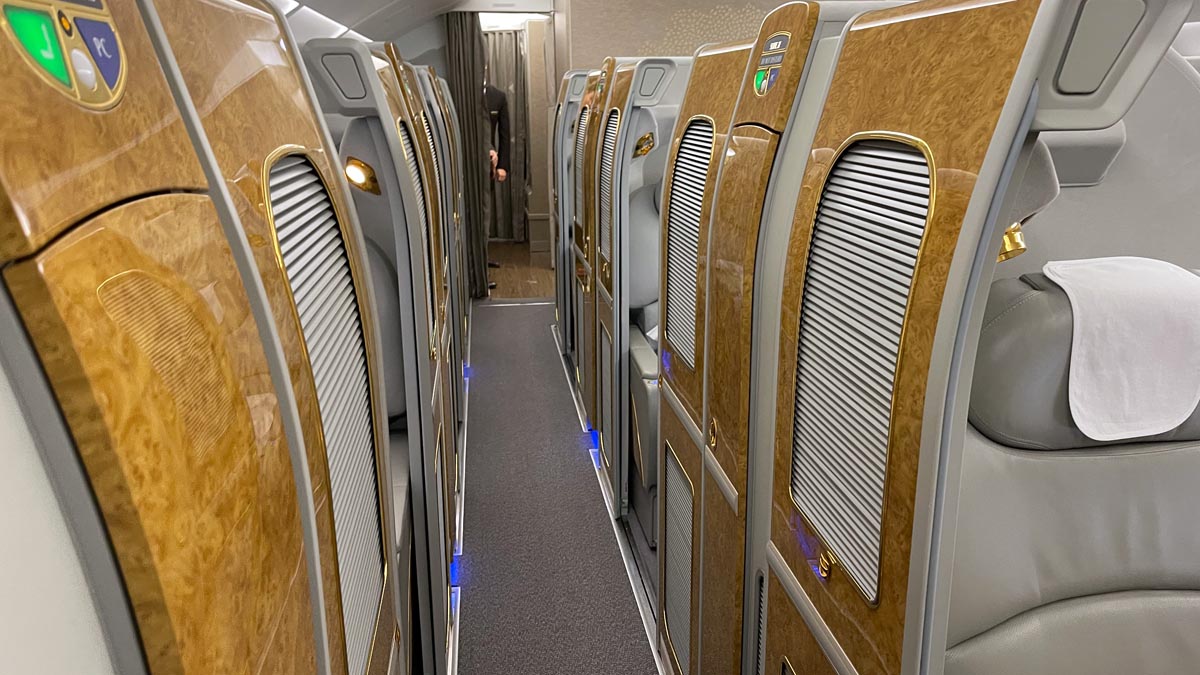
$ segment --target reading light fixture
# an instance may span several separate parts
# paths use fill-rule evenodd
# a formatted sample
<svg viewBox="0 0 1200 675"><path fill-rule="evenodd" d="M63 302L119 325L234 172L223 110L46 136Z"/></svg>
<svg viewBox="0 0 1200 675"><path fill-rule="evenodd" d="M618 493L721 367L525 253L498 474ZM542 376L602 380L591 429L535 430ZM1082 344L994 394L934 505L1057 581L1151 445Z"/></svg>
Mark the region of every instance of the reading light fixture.
<svg viewBox="0 0 1200 675"><path fill-rule="evenodd" d="M356 187L364 191L379 195L381 191L373 168L364 162L354 157L350 157L346 159L345 174L350 183Z"/></svg>

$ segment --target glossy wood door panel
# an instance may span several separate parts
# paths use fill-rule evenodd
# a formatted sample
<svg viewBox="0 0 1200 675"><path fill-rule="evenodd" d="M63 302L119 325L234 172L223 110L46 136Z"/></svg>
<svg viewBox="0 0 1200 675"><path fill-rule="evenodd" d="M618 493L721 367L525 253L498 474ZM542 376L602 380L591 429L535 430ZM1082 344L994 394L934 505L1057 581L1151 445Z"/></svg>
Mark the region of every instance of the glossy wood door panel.
<svg viewBox="0 0 1200 675"><path fill-rule="evenodd" d="M341 165L324 146L321 132L279 27L271 15L244 6L241 11L195 0L166 3L158 10L183 75L245 231L267 294L288 365L307 449L317 523L331 659L335 672L345 672L347 668L339 570L325 437L311 367L288 279L277 252L277 239L267 206L267 175L275 161L285 154L304 154L327 180ZM365 261L353 250L354 238L344 238L352 257L360 261L352 270L358 287L364 283ZM329 190L340 223L346 224L349 205L338 190ZM377 424L376 447L386 452L387 433ZM236 68L246 76L230 77L230 68ZM368 330L364 335L370 350L375 350ZM375 419L381 422L387 415L376 409ZM246 49L247 43L260 42L253 50Z"/></svg>
<svg viewBox="0 0 1200 675"><path fill-rule="evenodd" d="M463 196L460 170L461 152L458 138L454 131L453 110L444 96L435 72L431 66L430 71L433 76L434 105L440 110L443 119L447 120L446 138L450 155L445 163L449 170L442 180L450 182L449 189L455 203L444 205L444 209L449 210L453 233L447 244L447 256L454 256L456 261L456 269L466 271L464 254L465 236L461 228L461 215L459 209ZM469 295L466 283L466 276L464 272L455 280L450 281L458 285L459 296L463 299L460 316L464 339L466 335L466 322L468 315Z"/></svg>
<svg viewBox="0 0 1200 675"><path fill-rule="evenodd" d="M5 278L59 402L85 467L121 569L152 673L314 672L316 655L297 495L274 388L246 294L212 202L204 195L177 194L145 198L114 208L73 230L31 259L8 267Z"/></svg>
<svg viewBox="0 0 1200 675"><path fill-rule="evenodd" d="M599 285L612 296L614 292L613 275L619 225L617 207L618 191L614 185L609 191L611 220L607 240L599 241L605 237L600 224L602 205L598 204L603 192L599 186L601 172L599 163L596 170L597 182L597 194L596 227L598 244L596 258L599 262ZM610 116L618 114L615 123L618 129L626 121L622 118L626 111L630 95L636 64L628 63L616 68L613 75L611 89L605 109L603 123L598 126L597 162L601 161L604 150L604 137ZM615 177L616 164L622 160L614 155L613 162L614 181ZM606 311L602 302L601 312ZM605 247L609 253L604 253Z"/></svg>
<svg viewBox="0 0 1200 675"><path fill-rule="evenodd" d="M426 500L429 505L438 505L439 533L430 535L430 565L441 564L440 577L446 584L439 589L440 581L430 590L435 595L444 594L443 600L433 602L435 609L430 620L445 623L442 628L432 630L435 636L441 629L446 642L435 647L445 655L449 646L451 617L450 597L452 580L449 567L453 558L457 508L455 492L457 472L457 432L449 389L450 369L447 289L445 285L443 239L440 234L441 220L433 208L440 200L440 189L434 179L432 152L421 121L421 101L415 97L417 91L415 76L392 45L376 54L386 62L378 71L393 123L408 130L421 178L427 209L428 236L424 236L426 271L422 292L428 303L427 326L430 351L424 356L431 383L429 398L422 403L429 406L433 446L428 449L434 456L435 476L430 477ZM440 544L443 549L435 556L433 547Z"/></svg>
<svg viewBox="0 0 1200 675"><path fill-rule="evenodd" d="M666 477L668 453L676 458L693 491L692 506L692 548L690 552L692 573L691 602L692 614L689 623L689 633L690 655L687 659L694 668L686 672L681 669L677 649L683 649L681 640L678 648L667 626L665 596L668 547L665 537L659 537L658 561L659 569L658 630L659 638L667 647L667 653L663 655L663 661L674 675L693 675L698 644L698 627L695 610L700 604L699 588L700 568L698 562L701 533L701 494L703 465L702 450L687 430L686 422L681 419L665 396L660 405L659 447L658 452L659 476ZM667 520L667 500L664 492L660 492L658 503L658 521L663 529Z"/></svg>
<svg viewBox="0 0 1200 675"><path fill-rule="evenodd" d="M859 673L900 673L922 422L934 334L951 259L968 202L1038 8L1038 0L932 0L861 15L847 33L804 177L795 215L785 271L778 380L771 540ZM826 551L817 533L811 530L791 497L792 433L800 302L815 212L828 171L846 142L862 133L888 133L923 147L933 174L930 211L905 318L896 375L889 436L878 603L871 605L844 571L835 566L828 579L822 579L809 564ZM768 642L787 638L774 629L768 631ZM778 653L778 645L769 644L769 652Z"/></svg>
<svg viewBox="0 0 1200 675"><path fill-rule="evenodd" d="M614 453L621 452L623 445L615 435L619 434L617 412L624 398L618 395L617 390L622 378L617 370L620 364L617 336L621 333L617 316L618 304L614 287L614 272L618 233L620 225L617 207L619 190L616 182L616 165L621 159L615 155L612 159L611 184L608 189L610 221L607 239L600 222L604 191L600 184L603 179L600 163L604 152L604 138L611 115L617 115L615 123L618 131L629 99L635 65L631 63L615 68L602 125L598 125L597 138L596 239L597 283L599 290L597 298L599 328L597 346L608 354L598 354L596 383L599 397L596 407L603 468L612 488L615 511L621 510L621 492L620 475L625 458L613 458ZM609 373L603 373L606 365Z"/></svg>
<svg viewBox="0 0 1200 675"><path fill-rule="evenodd" d="M780 135L771 129L784 128L793 108L815 27L816 11L805 3L789 3L774 10L764 20L741 85L742 90L715 191L708 278L708 312L717 319L708 326L706 397L706 424L712 461L706 463L703 509L705 515L702 548L701 673L717 675L739 671L742 663L747 521L752 330L756 256L767 188L775 163ZM755 89L758 60L780 61L773 85L763 93ZM786 38L786 51L781 52L768 44Z"/></svg>
<svg viewBox="0 0 1200 675"><path fill-rule="evenodd" d="M767 183L773 167L779 136L759 126L735 127L728 143L718 188L710 248L711 264L708 279L709 312L720 319L709 326L707 377L708 420L706 429L714 462L706 466L702 583L702 673L735 673L741 663L749 431L751 354L751 320L756 252ZM732 505L724 490L733 491Z"/></svg>
<svg viewBox="0 0 1200 675"><path fill-rule="evenodd" d="M764 657L764 673L784 675L835 675L837 671L827 658L776 574L772 570L768 572L767 605L767 648Z"/></svg>
<svg viewBox="0 0 1200 675"><path fill-rule="evenodd" d="M43 79L36 66L22 56L16 39L0 39L0 76L10 93L0 101L0 118L5 126L0 138L0 249L0 263L30 255L75 224L115 203L137 196L182 189L207 190L207 182L181 120L136 5L131 2L108 3L116 33L124 50L124 92L109 109L98 111L85 108Z"/></svg>
<svg viewBox="0 0 1200 675"><path fill-rule="evenodd" d="M403 60L395 45L389 43L386 50L393 69L399 80L400 91L406 103L414 147L418 148L426 196L429 223L430 245L434 253L432 275L439 318L444 315L448 299L446 248L442 231L442 191L433 154L434 150L426 133L426 125L431 124L426 118L423 101L416 75L409 64Z"/></svg>
<svg viewBox="0 0 1200 675"><path fill-rule="evenodd" d="M714 130L713 155L706 183L701 215L697 268L695 368L690 368L680 356L665 329L660 340L661 372L697 426L702 423L704 370L705 366L704 341L706 318L705 304L709 263L706 254L710 232L711 207L718 169L750 51L750 44L738 43L703 48L697 53L686 93L680 109L664 182L662 253L660 295L661 303L660 316L666 317L669 300L666 281L669 220L669 197L672 187L672 171L678 155L683 133L692 118L707 117L712 121Z"/></svg>
<svg viewBox="0 0 1200 675"><path fill-rule="evenodd" d="M601 273L598 260L599 240L597 190L599 170L598 161L601 136L607 109L607 103L616 63L614 57L606 57L595 80L589 79L592 111L584 143L583 174L583 207L575 206L582 215L584 254L590 270L582 314L584 345L581 369L584 384L582 394L586 414L593 429L601 429L599 397L600 384L598 380L599 350L599 336L597 323L598 300L597 289Z"/></svg>
<svg viewBox="0 0 1200 675"><path fill-rule="evenodd" d="M703 600L700 610L700 667L698 672L707 675L723 675L737 672L741 669L745 547L746 528L744 491L740 497L738 511L731 507L714 482L719 480L711 465L705 465L705 488L702 503L704 533L699 556L700 592Z"/></svg>
<svg viewBox="0 0 1200 675"><path fill-rule="evenodd" d="M778 7L765 17L757 39L751 50L749 67L742 85L741 97L733 124L756 124L782 134L791 114L796 93L802 77L818 16L816 3L790 2ZM755 75L760 64L771 63L779 61L777 77L774 84L764 94L756 91ZM782 52L770 44L784 38L788 41ZM767 55L782 57L766 61L761 60Z"/></svg>

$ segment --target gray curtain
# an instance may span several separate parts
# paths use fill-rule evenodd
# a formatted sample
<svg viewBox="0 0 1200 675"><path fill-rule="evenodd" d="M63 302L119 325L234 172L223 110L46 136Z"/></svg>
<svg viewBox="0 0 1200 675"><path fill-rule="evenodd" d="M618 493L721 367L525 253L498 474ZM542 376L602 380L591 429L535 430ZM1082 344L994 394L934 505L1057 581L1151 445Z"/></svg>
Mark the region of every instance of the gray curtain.
<svg viewBox="0 0 1200 675"><path fill-rule="evenodd" d="M467 271L471 295L476 298L487 297L487 224L490 219L488 212L490 205L490 171L488 131L490 127L483 99L483 85L485 77L486 50L477 12L451 12L446 14L448 65L447 80L454 98L462 134L464 207L463 221L466 239Z"/></svg>
<svg viewBox="0 0 1200 675"><path fill-rule="evenodd" d="M489 238L519 241L527 241L528 222L527 207L529 196L527 73L524 30L516 31L491 31L484 33L488 55L488 82L505 93L510 121L510 171L506 183L492 183L492 215L488 229Z"/></svg>

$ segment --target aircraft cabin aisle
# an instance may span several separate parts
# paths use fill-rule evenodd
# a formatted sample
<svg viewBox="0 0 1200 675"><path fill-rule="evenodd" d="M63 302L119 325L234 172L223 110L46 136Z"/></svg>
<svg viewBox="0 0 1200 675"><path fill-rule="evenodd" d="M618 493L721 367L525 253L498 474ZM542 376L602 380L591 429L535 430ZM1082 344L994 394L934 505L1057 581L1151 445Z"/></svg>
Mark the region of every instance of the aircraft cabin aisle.
<svg viewBox="0 0 1200 675"><path fill-rule="evenodd" d="M497 673L556 674L656 673L655 661L601 494L591 452L593 438L581 428L551 329L555 317L552 301L503 299L476 302L473 317L463 549L457 573L462 592L459 643L459 674Z"/></svg>
<svg viewBox="0 0 1200 675"><path fill-rule="evenodd" d="M1200 663L1200 0L817 0L272 0L0 0L0 301L0 675L1197 675Z"/></svg>

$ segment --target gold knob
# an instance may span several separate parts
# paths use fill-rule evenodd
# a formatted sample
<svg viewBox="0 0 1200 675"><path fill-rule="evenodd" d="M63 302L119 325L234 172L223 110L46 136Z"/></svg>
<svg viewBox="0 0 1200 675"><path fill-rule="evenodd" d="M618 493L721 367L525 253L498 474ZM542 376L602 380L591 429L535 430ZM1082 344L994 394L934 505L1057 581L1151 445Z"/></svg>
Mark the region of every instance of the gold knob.
<svg viewBox="0 0 1200 675"><path fill-rule="evenodd" d="M717 442L717 423L715 418L711 418L708 430L708 443L709 447L715 449Z"/></svg>
<svg viewBox="0 0 1200 675"><path fill-rule="evenodd" d="M1017 222L1009 226L1004 233L1002 240L1002 247L997 262L1004 262L1023 254L1027 249L1021 223Z"/></svg>
<svg viewBox="0 0 1200 675"><path fill-rule="evenodd" d="M823 551L820 556L818 563L818 573L822 579L828 579L831 573L833 566L837 563L836 559L832 553L828 551Z"/></svg>

